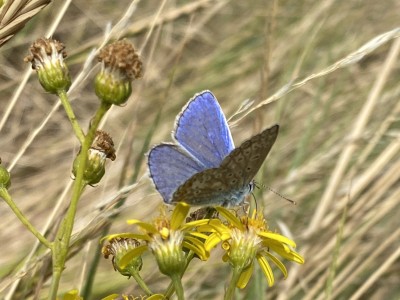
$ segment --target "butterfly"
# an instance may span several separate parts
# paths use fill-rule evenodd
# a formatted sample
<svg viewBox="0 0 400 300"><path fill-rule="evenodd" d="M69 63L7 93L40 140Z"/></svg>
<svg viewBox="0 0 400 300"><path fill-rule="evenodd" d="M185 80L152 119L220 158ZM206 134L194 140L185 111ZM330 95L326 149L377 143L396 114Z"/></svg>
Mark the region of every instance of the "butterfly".
<svg viewBox="0 0 400 300"><path fill-rule="evenodd" d="M163 198L165 203L172 204L182 201L194 206L220 206L231 207L241 204L247 195L252 192L254 185L253 179L272 147L278 135L279 126L275 125L254 136L242 143L239 147L235 148L227 121L217 100L211 92L206 90L195 95L186 105L176 119L175 128L172 134L175 143L162 143L152 148L148 155L148 164L150 175L156 188Z"/></svg>

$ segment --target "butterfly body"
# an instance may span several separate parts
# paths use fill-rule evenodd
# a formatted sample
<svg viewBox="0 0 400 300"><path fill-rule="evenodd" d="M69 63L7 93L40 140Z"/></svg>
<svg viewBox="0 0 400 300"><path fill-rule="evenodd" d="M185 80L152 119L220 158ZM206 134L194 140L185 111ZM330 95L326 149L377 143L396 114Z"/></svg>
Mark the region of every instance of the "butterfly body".
<svg viewBox="0 0 400 300"><path fill-rule="evenodd" d="M254 136L235 149L226 119L214 95L208 91L204 91L191 99L177 118L175 131L173 136L177 143L173 144L163 143L154 147L150 152L148 161L151 178L166 203L176 203L182 201L194 206L214 206L218 205L228 207L235 206L243 202L245 197L252 191L254 185L253 178L260 168L277 137L279 126L275 125Z"/></svg>
<svg viewBox="0 0 400 300"><path fill-rule="evenodd" d="M188 202L194 206L200 206L206 204L211 206L214 205L229 207L238 205L243 202L244 198L253 191L253 181L241 187L234 186L225 180L228 174L219 168L212 168L196 174L187 180L183 185L179 186L175 193L172 195L171 203L184 202Z"/></svg>

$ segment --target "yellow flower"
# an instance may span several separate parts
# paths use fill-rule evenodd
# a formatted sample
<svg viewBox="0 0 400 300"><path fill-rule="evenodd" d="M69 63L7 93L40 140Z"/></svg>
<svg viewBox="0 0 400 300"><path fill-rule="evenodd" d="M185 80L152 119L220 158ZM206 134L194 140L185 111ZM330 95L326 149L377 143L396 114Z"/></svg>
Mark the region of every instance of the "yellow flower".
<svg viewBox="0 0 400 300"><path fill-rule="evenodd" d="M190 206L184 203L179 203L174 209L169 219L164 212L155 220L151 224L137 220L127 220L128 224L132 224L136 225L142 229L143 234L129 233L115 234L107 237L108 241L114 238L130 238L143 241L146 243L127 252L119 261L119 267L123 269L133 260L147 251L151 251L155 257L161 272L166 275L171 276L178 274L181 276L186 267L186 258L185 251L190 250L194 252L200 259L205 260L208 258L208 253L205 249L202 240L206 240L207 236L203 234L193 230L197 226L206 224L209 220L200 220L187 223L184 224L185 219L190 207Z"/></svg>
<svg viewBox="0 0 400 300"><path fill-rule="evenodd" d="M288 272L283 264L273 252L282 257L300 264L304 263L303 257L292 249L296 247L295 242L288 238L277 233L268 230L267 224L262 214L253 210L253 215L247 215L243 217L236 216L226 209L221 207L217 207L218 212L229 222L225 224L218 219L212 219L208 224L197 227L200 232L212 232L207 238L204 244L208 252L218 244L222 242L222 247L225 251L223 258L224 261L228 261L231 265L235 274L237 275L236 287L240 288L244 288L250 280L254 266L254 262L256 259L267 279L269 286L274 285L274 278L273 273L267 258L275 264L281 271L286 279Z"/></svg>

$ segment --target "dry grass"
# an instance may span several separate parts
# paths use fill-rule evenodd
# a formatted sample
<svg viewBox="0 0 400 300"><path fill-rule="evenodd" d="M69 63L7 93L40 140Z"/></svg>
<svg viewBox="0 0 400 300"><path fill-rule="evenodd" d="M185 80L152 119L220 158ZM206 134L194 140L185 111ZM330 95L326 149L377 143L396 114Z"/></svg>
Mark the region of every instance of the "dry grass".
<svg viewBox="0 0 400 300"><path fill-rule="evenodd" d="M15 34L21 30L30 19L40 12L43 8L49 4L50 0L17 0L13 1L4 1L4 6L2 0L0 3L1 6L0 11L0 47L4 44Z"/></svg>
<svg viewBox="0 0 400 300"><path fill-rule="evenodd" d="M86 191L77 215L75 245L76 255L69 260L62 282L62 290L80 288L86 265L92 258L99 231L117 198L124 195L128 197L119 217L113 223L112 232L129 230L124 221L128 218L151 218L161 201L147 178L143 152L147 151L146 137L154 129L150 145L168 139L175 116L193 94L204 89L212 89L228 116L232 116L246 98L254 101L253 108L232 118L232 131L236 143L277 122L282 128L278 140L257 179L297 202L297 206L292 206L268 191L260 191L256 198L266 206L265 213L272 227L291 235L298 245L298 251L305 256L306 265L298 266L288 263L289 278L278 282L273 288L266 288L262 277L242 294L245 299L250 290L265 289L265 299L400 299L400 293L400 205L399 56L398 1L302 1L273 2L259 1L137 1L131 8L131 1L82 1L52 3L1 48L0 153L4 165L12 169L12 196L36 226L51 235L60 215L68 204L71 162L78 147L67 118L53 96L44 93L22 60L31 42L56 24L53 36L65 42L69 55L67 62L76 81L70 93L80 124L87 124L97 104L92 87L93 74L96 70L90 50L118 37L128 37L140 48L145 67L144 79L136 82L132 97L125 107L112 109L103 127L118 145L117 160L108 166L108 170L100 185ZM19 281L14 300L24 287L39 286L48 258L46 254L28 256L36 242L5 205L0 204L2 252L0 263L0 298L9 297ZM188 299L222 299L227 271L216 256L209 264L194 263L184 279ZM134 285L113 271L109 261L101 261L94 300L118 290L133 293ZM145 261L145 275L155 290L168 282L157 276L152 261ZM137 175L137 183L132 185L127 179L121 191L118 187L123 165L128 165L127 178ZM38 298L45 298L46 283L41 291L35 291ZM159 124L153 128L160 112Z"/></svg>

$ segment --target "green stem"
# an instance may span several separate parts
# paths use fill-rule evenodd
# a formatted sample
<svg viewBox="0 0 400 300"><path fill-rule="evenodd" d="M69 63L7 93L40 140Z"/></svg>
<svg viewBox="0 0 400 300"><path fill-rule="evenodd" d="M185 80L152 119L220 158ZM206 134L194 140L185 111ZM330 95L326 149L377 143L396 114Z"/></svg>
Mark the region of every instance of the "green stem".
<svg viewBox="0 0 400 300"><path fill-rule="evenodd" d="M50 299L55 299L62 272L64 268L74 223L78 202L85 186L87 185L83 178L88 156L88 151L93 141L97 129L102 118L111 106L111 105L102 103L92 120L89 130L85 138L80 152L78 158L79 162L75 180L74 182L70 206L61 224L54 241L53 249L53 277L50 290Z"/></svg>
<svg viewBox="0 0 400 300"><path fill-rule="evenodd" d="M186 258L186 264L183 272L182 273L181 278L182 278L191 261L194 257L195 253L193 251L189 251ZM172 282L171 282L166 291L165 296L168 300L171 297L174 292L174 286ZM204 218L207 219L211 218L213 215L215 211L215 209L210 209Z"/></svg>
<svg viewBox="0 0 400 300"><path fill-rule="evenodd" d="M85 281L84 286L82 290L81 295L83 299L89 299L90 297L95 278L96 272L98 267L102 252L102 246L97 244L96 251L93 255L93 259L90 266L88 270L88 274ZM136 160L133 174L128 183L132 183L136 181L139 174L140 168L142 165L142 161L145 157L144 153L148 152L148 148L155 130L158 126L160 120L161 112L161 108L156 117L152 123L153 124L149 130L146 136L140 152L139 159ZM116 213L109 217L108 222L103 229L100 236L107 236L112 225L111 221L119 215ZM127 166L122 171L120 176L119 187L120 188L124 186L124 180L126 177L125 171L129 168L129 164L124 164ZM116 204L114 208L117 208L121 206L125 203L126 198L122 197ZM125 162L130 162L129 158L132 151L130 151L128 155L125 159ZM172 291L171 296L173 292L173 285L171 284ZM131 140L128 144L134 144Z"/></svg>
<svg viewBox="0 0 400 300"><path fill-rule="evenodd" d="M60 280L61 276L61 270L58 269L56 270L55 271L53 267L53 270L51 284L48 299L53 300L53 299L57 299L57 294Z"/></svg>
<svg viewBox="0 0 400 300"><path fill-rule="evenodd" d="M166 291L164 295L167 298L165 299L170 299L172 296L175 290L175 286L173 282L171 282ZM181 279L182 277L189 265L194 256L194 252L193 251L189 251L189 252L186 259L186 265L183 272L182 271Z"/></svg>
<svg viewBox="0 0 400 300"><path fill-rule="evenodd" d="M153 294L152 292L142 278L139 273L140 272L133 272L135 273L131 273L132 277L134 278L137 283L148 296L151 296Z"/></svg>
<svg viewBox="0 0 400 300"><path fill-rule="evenodd" d="M184 300L184 293L181 279L181 275L177 274L173 274L175 275L171 275L170 277L174 286L178 300Z"/></svg>
<svg viewBox="0 0 400 300"><path fill-rule="evenodd" d="M80 142L81 146L84 143L85 137L80 126L79 125L76 118L69 101L68 102L68 97L66 91L64 90L57 93L60 99L66 113L70 121L75 134Z"/></svg>
<svg viewBox="0 0 400 300"><path fill-rule="evenodd" d="M234 294L236 287L238 281L242 272L242 269L240 268L234 268L233 271L232 277L228 288L225 294L224 299L225 300L229 300L233 299Z"/></svg>
<svg viewBox="0 0 400 300"><path fill-rule="evenodd" d="M45 246L50 249L52 248L52 244L38 231L36 229L29 221L20 210L13 201L11 196L6 188L2 187L1 189L0 187L0 197L3 198L6 203L7 203L14 213L30 232Z"/></svg>
<svg viewBox="0 0 400 300"><path fill-rule="evenodd" d="M78 173L74 183L73 192L71 202L68 210L66 215L61 223L53 244L52 251L52 261L53 265L51 287L50 286L49 300L57 299L57 293L62 272L64 270L65 262L67 257L71 235L73 227L76 210L78 201L86 185L86 184L83 180L83 171L82 176L78 179ZM87 159L87 155L83 156ZM81 156L82 150L79 156Z"/></svg>

